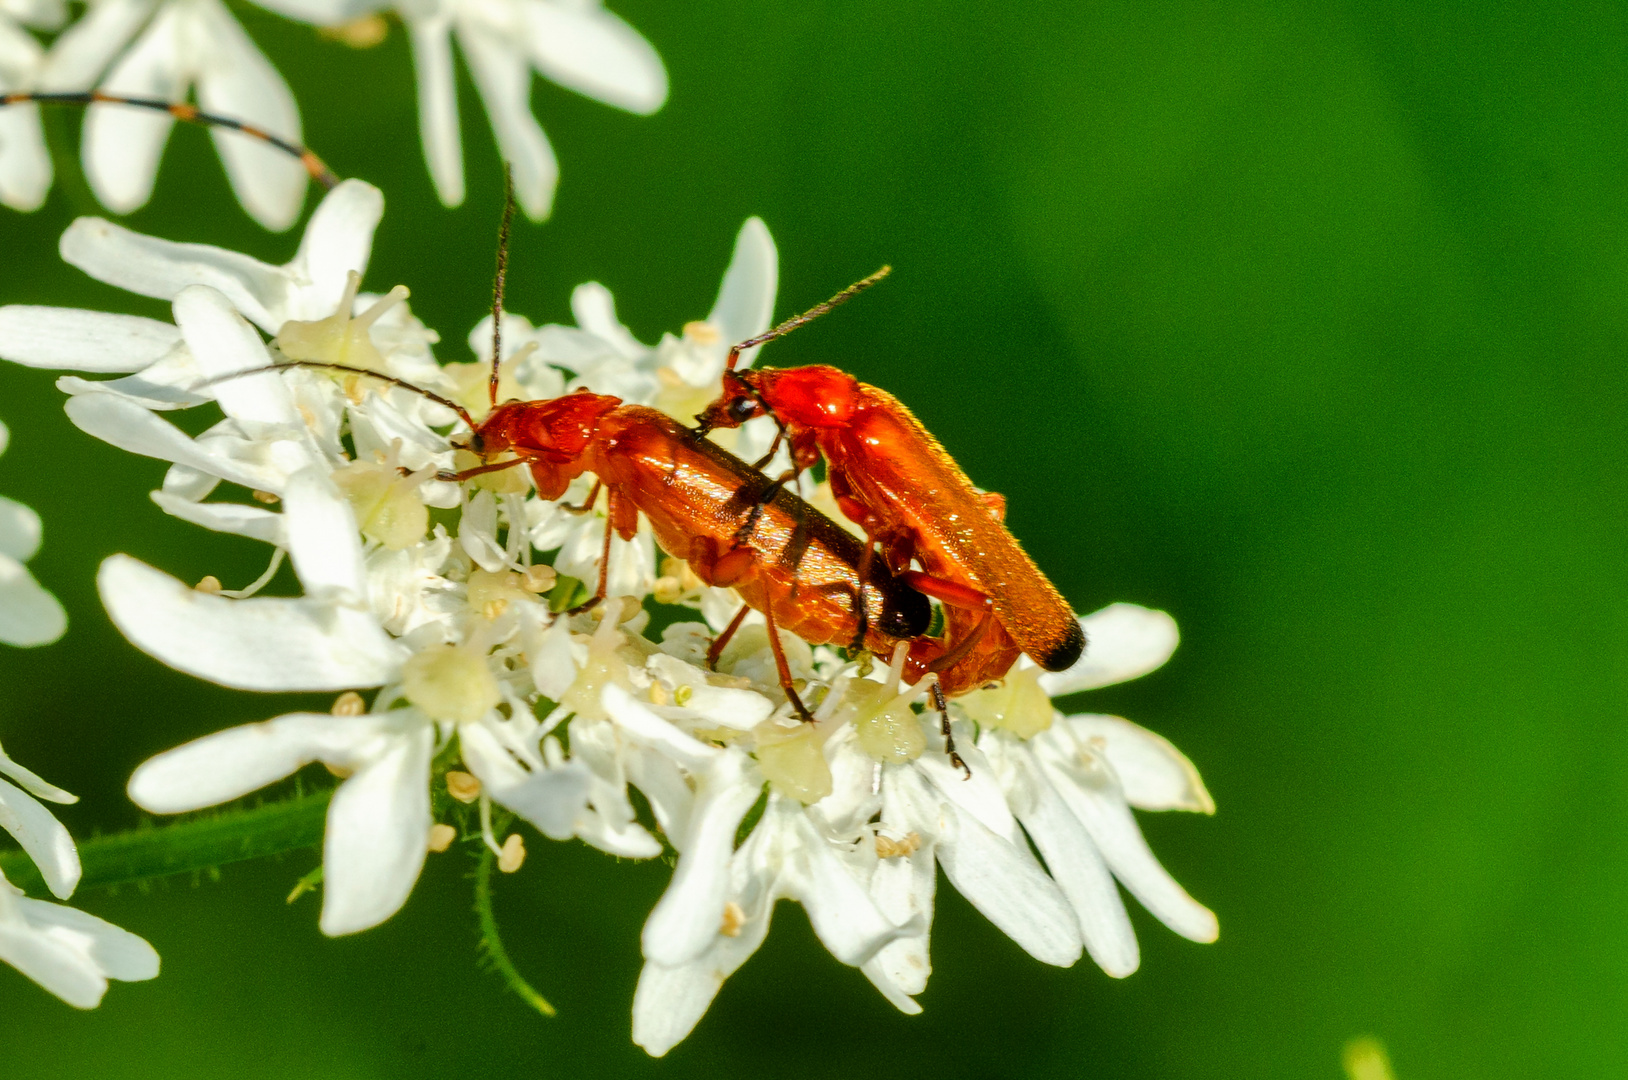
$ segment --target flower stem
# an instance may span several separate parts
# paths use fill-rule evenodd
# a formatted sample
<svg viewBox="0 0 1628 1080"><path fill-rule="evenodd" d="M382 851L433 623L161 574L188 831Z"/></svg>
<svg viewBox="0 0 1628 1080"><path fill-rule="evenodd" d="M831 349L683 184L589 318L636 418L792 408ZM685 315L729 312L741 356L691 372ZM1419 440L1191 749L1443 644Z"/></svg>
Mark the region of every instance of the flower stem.
<svg viewBox="0 0 1628 1080"><path fill-rule="evenodd" d="M137 882L177 874L207 870L231 863L314 847L322 842L326 810L332 791L320 791L246 808L199 816L162 826L144 825L132 830L89 838L77 843L83 868L80 890ZM23 851L0 851L0 870L11 883L34 895L45 895L45 886L35 866Z"/></svg>
<svg viewBox="0 0 1628 1080"><path fill-rule="evenodd" d="M556 1009L524 979L512 962L501 940L492 905L491 877L496 860L494 853L483 844L480 849L480 855L475 876L475 910L478 917L482 948L498 973L505 981L511 990L546 1017L555 1017Z"/></svg>

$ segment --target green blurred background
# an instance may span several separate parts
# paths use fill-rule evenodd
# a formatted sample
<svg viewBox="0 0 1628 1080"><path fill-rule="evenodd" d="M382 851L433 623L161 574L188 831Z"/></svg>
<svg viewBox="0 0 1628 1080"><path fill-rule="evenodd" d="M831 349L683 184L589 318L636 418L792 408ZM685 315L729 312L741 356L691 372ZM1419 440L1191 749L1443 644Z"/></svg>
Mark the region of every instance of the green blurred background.
<svg viewBox="0 0 1628 1080"><path fill-rule="evenodd" d="M1628 734L1625 730L1624 347L1628 323L1628 15L1620 4L931 3L621 0L613 6L658 47L673 77L671 103L652 120L630 117L540 82L533 100L563 162L556 217L516 233L510 304L536 321L567 320L570 287L599 279L645 341L707 312L740 221L762 214L782 248L781 312L807 305L885 261L897 274L864 300L773 349L771 363L832 361L900 395L984 486L1009 495L1011 527L1081 612L1121 599L1170 609L1185 641L1164 671L1079 704L1126 715L1168 736L1199 765L1220 806L1216 817L1143 815L1154 850L1223 923L1217 945L1185 943L1137 911L1144 967L1127 981L1036 964L945 889L924 1016L906 1019L818 946L799 908L783 905L767 947L730 981L695 1035L658 1063L628 1042L640 925L669 871L535 839L523 873L499 881L498 910L518 964L562 1010L545 1022L476 966L467 859L435 856L406 910L380 929L337 942L319 936L314 901L282 902L315 853L226 868L219 879L79 895L75 903L147 936L165 960L156 983L114 986L100 1010L81 1015L0 969L0 1072L17 1077L905 1076L1338 1077L1340 1045L1363 1032L1385 1039L1402 1079L1628 1074ZM61 816L80 837L137 822L121 786L137 762L188 737L272 715L290 702L221 690L162 669L112 632L93 593L96 562L124 550L186 577L253 578L266 550L169 520L147 501L163 467L96 444L66 423L50 374L0 365L0 416L14 430L0 489L42 512L47 543L32 568L70 609L71 631L56 646L1 654L0 738L13 756L85 797ZM487 301L501 175L485 119L463 83L469 204L449 213L434 201L420 156L405 38L359 54L253 8L237 9L299 96L313 148L388 196L368 287L405 283L452 361ZM165 314L165 307L93 283L57 261L55 239L76 214L97 212L72 161L77 117L52 116L64 174L43 212L0 217L8 268L0 299ZM298 235L265 235L232 202L204 136L179 131L140 230L288 259Z"/></svg>

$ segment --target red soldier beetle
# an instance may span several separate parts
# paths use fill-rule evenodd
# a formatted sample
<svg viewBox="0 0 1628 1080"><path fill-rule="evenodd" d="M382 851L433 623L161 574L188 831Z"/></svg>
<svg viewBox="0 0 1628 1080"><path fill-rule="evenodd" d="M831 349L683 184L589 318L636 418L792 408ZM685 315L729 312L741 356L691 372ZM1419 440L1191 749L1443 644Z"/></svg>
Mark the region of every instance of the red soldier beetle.
<svg viewBox="0 0 1628 1080"><path fill-rule="evenodd" d="M1078 660L1087 642L1069 605L1004 526L1005 499L978 490L944 448L895 397L829 365L737 371L741 351L779 338L879 281L891 268L885 267L820 305L734 347L727 357L721 396L697 417L699 433L737 426L754 417L768 414L779 427L774 446L758 465L764 465L782 440L789 442L793 465L780 484L824 459L833 496L844 514L862 527L868 539L866 555L879 548L881 559L901 581L944 604L944 630L939 638L920 638L910 645L909 668L914 674L937 673L936 700L949 730L943 697L963 693L1005 676L1021 653L1046 670L1063 670Z"/></svg>
<svg viewBox="0 0 1628 1080"><path fill-rule="evenodd" d="M581 474L593 473L597 480L584 504L567 509L585 513L606 490L607 521L596 592L568 613L585 612L606 598L611 536L632 539L641 513L650 521L657 543L669 554L686 560L702 583L735 589L747 605L714 643L707 659L713 663L750 608L763 613L781 685L796 713L806 722L814 719L796 692L777 629L782 627L813 644L834 644L888 656L900 642L921 638L932 614L926 596L894 578L883 563L869 558L862 541L762 473L660 411L583 390L552 399L498 403L501 319L513 201L506 197L493 294L493 367L489 382L490 412L479 422L461 404L393 376L360 367L317 360L290 360L225 376L229 378L285 367L303 367L365 376L412 391L453 411L471 431L463 448L481 457L481 465L437 474L440 480L455 482L523 465L530 471L540 497L556 501Z"/></svg>

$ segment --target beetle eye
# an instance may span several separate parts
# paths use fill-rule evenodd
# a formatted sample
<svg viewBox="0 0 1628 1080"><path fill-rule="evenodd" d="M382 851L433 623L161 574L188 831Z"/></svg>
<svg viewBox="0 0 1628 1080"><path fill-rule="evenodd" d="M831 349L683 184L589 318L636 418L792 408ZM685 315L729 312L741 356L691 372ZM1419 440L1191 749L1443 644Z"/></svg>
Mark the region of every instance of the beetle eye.
<svg viewBox="0 0 1628 1080"><path fill-rule="evenodd" d="M750 397L742 396L732 401L728 407L728 416L737 422L744 422L753 418L758 412L758 406L755 400Z"/></svg>

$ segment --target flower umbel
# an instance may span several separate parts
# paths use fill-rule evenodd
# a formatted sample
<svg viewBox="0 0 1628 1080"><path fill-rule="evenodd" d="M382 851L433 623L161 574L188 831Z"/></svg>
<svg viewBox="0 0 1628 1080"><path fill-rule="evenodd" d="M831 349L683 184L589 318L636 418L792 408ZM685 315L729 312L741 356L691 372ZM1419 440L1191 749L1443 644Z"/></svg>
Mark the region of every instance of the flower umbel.
<svg viewBox="0 0 1628 1080"><path fill-rule="evenodd" d="M1165 614L1123 603L1083 618L1093 649L1067 672L1043 674L1028 665L950 705L970 779L953 765L925 700L930 684L901 685L902 651L888 667L781 635L790 669L816 720L800 723L781 691L766 626L752 617L709 669L706 646L741 606L729 590L706 588L670 553L660 564L648 528L612 544L607 601L572 613L596 567L607 524L581 477L557 500L542 499L519 468L459 486L435 477L459 464L468 435L452 409L353 372L262 369L282 358L333 360L400 378L482 414L491 323L471 334L475 364L439 365L401 290L377 298L357 293L382 203L374 189L352 181L327 196L290 265L274 268L229 252L149 239L93 219L77 221L63 241L65 256L100 279L173 301L174 324L94 312L0 308L0 355L31 365L124 375L110 380L61 379L73 423L114 445L171 463L155 501L167 514L268 544L291 559L302 593L284 597L190 586L123 554L104 562L98 584L112 620L136 646L171 666L228 687L343 692L330 713L299 712L217 732L148 760L130 780L131 798L154 813L185 811L237 798L320 761L339 777L324 836L322 929L340 935L378 924L405 904L427 856L464 836L487 847L498 870L524 872L527 839L504 831L517 818L551 839L577 838L622 858L677 853L672 881L645 923L632 1033L651 1054L663 1054L691 1031L725 981L764 941L778 899L802 903L821 942L907 1013L926 984L937 871L1021 948L1044 963L1068 967L1085 952L1116 977L1136 969L1137 948L1116 881L1179 934L1212 941L1217 923L1162 868L1145 845L1131 810L1214 809L1194 768L1166 741L1118 717L1061 714L1051 698L1139 676L1159 667L1176 647L1175 623ZM583 385L689 419L716 387L729 344L765 329L773 307L777 258L766 227L747 221L712 313L649 348L622 327L608 291L589 283L572 296L577 326L541 326L507 314L500 370L504 392L540 399ZM191 438L160 414L207 404L223 419ZM749 457L773 436L766 421L731 434ZM253 502L211 496L234 485L259 495Z"/></svg>

